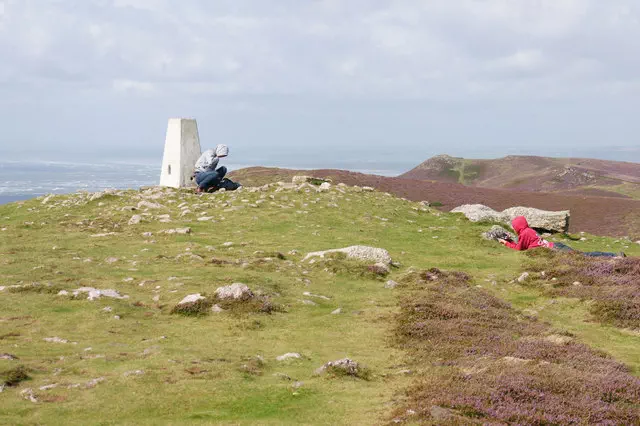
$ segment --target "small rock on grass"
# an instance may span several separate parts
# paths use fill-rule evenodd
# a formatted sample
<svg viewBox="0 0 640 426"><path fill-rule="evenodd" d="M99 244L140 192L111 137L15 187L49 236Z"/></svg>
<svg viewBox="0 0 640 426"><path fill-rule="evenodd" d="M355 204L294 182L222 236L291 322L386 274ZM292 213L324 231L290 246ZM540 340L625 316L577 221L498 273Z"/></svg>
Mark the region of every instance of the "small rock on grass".
<svg viewBox="0 0 640 426"><path fill-rule="evenodd" d="M518 277L517 281L520 283L524 282L525 281L529 278L530 274L528 272L524 272Z"/></svg>
<svg viewBox="0 0 640 426"><path fill-rule="evenodd" d="M385 288L389 289L393 289L397 287L398 285L398 283L392 280L386 281Z"/></svg>
<svg viewBox="0 0 640 426"><path fill-rule="evenodd" d="M287 353L280 356L276 357L276 360L279 361L286 361L292 359L299 359L303 357L298 353Z"/></svg>
<svg viewBox="0 0 640 426"><path fill-rule="evenodd" d="M339 360L328 362L316 370L316 374L330 373L337 376L349 376L367 379L371 376L368 368L355 361L348 358L344 358Z"/></svg>
<svg viewBox="0 0 640 426"><path fill-rule="evenodd" d="M178 304L178 305L182 305L196 302L200 300L204 300L206 298L201 295L202 294L195 294L189 295L182 299Z"/></svg>
<svg viewBox="0 0 640 426"><path fill-rule="evenodd" d="M342 313L342 309L340 308L338 308L330 313L333 315L337 315Z"/></svg>
<svg viewBox="0 0 640 426"><path fill-rule="evenodd" d="M235 283L229 286L219 287L215 292L216 296L220 299L247 300L254 297L253 293L246 284L239 283Z"/></svg>

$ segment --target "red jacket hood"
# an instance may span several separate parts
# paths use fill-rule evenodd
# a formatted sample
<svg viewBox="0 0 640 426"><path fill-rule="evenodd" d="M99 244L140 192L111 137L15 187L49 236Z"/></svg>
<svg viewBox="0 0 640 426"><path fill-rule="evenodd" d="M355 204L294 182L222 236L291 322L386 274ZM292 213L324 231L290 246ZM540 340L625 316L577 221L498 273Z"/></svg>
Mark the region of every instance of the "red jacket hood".
<svg viewBox="0 0 640 426"><path fill-rule="evenodd" d="M512 221L512 226L515 232L519 235L524 229L529 228L529 224L524 216L516 216Z"/></svg>

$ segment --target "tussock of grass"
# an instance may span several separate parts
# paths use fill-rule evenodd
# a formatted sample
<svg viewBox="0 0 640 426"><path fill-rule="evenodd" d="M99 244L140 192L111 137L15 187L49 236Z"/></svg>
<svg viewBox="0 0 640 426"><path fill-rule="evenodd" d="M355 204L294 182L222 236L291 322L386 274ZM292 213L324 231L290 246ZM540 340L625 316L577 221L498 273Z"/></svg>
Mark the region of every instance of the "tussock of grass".
<svg viewBox="0 0 640 426"><path fill-rule="evenodd" d="M435 366L429 373L421 376L407 392L407 404L396 412L401 419L410 408L420 420L471 423L477 421L481 423L558 424L633 423L640 415L640 380L627 372L627 368L604 355L576 342L557 343L546 337L553 331L545 325L520 316L506 303L473 286L465 274L444 272L434 269L424 272L415 272L405 277L405 281L412 281L413 292L402 301L395 332L397 344L412 354L415 362Z"/></svg>
<svg viewBox="0 0 640 426"><path fill-rule="evenodd" d="M4 371L0 373L0 379L2 383L6 386L11 387L16 387L19 383L30 379L27 368L21 365L14 368Z"/></svg>
<svg viewBox="0 0 640 426"><path fill-rule="evenodd" d="M205 298L194 302L188 303L179 304L173 307L170 314L177 314L185 316L191 316L195 317L204 316L210 313L211 309L213 305L213 301L209 298Z"/></svg>
<svg viewBox="0 0 640 426"><path fill-rule="evenodd" d="M536 250L528 254L528 262L525 266L526 270L545 271L544 277L541 276L527 284L542 288L547 295L554 296L574 297L595 302L591 305L591 312L600 322L612 324L619 327L640 328L640 258L623 258L619 259L587 257L576 253L561 254L552 252L548 250L540 251Z"/></svg>

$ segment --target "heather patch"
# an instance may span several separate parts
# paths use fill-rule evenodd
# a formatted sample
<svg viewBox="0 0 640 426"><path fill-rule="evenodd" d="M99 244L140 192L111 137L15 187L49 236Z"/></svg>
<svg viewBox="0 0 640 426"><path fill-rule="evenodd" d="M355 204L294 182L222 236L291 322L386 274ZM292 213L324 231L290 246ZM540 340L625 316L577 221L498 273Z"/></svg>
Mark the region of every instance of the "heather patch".
<svg viewBox="0 0 640 426"><path fill-rule="evenodd" d="M640 420L640 379L629 374L626 367L605 355L573 341L569 336L558 336L546 325L522 316L507 304L484 291L472 286L468 275L432 270L407 274L402 281L414 291L402 300L395 331L396 343L409 353L416 364L433 366L407 390L406 405L396 411L397 419L435 422L491 424L501 422L524 424L594 424L598 423L631 424Z"/></svg>
<svg viewBox="0 0 640 426"><path fill-rule="evenodd" d="M547 253L543 256L532 250L526 269L541 272L536 280L531 281L531 285L542 287L547 294L553 297L557 296L572 297L592 301L591 312L599 322L612 324L619 327L640 328L640 258L634 257L616 259L606 258L592 258L573 253L565 254Z"/></svg>

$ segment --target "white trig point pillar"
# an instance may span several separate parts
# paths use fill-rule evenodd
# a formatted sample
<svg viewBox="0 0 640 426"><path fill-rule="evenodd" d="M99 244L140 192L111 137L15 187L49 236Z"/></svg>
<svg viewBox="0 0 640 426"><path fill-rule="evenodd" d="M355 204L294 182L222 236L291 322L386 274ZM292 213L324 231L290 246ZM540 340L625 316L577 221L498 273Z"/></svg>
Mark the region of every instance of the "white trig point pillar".
<svg viewBox="0 0 640 426"><path fill-rule="evenodd" d="M160 182L160 186L164 186L177 188L195 185L190 179L194 169L195 164L201 154L201 149L196 119L172 118L168 122Z"/></svg>

